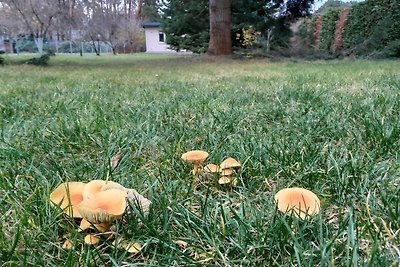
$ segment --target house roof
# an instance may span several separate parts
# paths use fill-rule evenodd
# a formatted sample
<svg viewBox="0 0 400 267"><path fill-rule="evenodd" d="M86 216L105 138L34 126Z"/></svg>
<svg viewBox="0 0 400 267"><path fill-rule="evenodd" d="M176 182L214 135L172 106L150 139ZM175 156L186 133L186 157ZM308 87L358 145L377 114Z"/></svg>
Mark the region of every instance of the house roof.
<svg viewBox="0 0 400 267"><path fill-rule="evenodd" d="M161 23L157 22L144 22L141 24L143 28L149 28L160 27Z"/></svg>

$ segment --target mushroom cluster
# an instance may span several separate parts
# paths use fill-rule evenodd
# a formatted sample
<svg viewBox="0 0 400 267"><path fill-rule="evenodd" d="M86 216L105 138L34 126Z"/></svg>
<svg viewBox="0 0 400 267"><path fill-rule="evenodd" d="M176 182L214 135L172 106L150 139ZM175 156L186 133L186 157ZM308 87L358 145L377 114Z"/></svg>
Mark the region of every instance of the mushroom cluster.
<svg viewBox="0 0 400 267"><path fill-rule="evenodd" d="M206 174L208 174L215 178L218 183L223 186L228 185L232 186L236 185L236 179L231 175L235 172L242 166L235 158L229 157L223 161L220 165L215 165L217 164L210 163L203 167L201 166L205 161L209 155L207 152L200 150L193 150L187 152L183 154L181 158L186 162L193 163L194 167L192 171L191 171L193 175Z"/></svg>
<svg viewBox="0 0 400 267"><path fill-rule="evenodd" d="M86 184L82 182L68 182L60 184L50 195L51 203L59 207L69 216L73 218L82 219L80 223L80 232L89 229L93 229L98 232L103 233L109 229L112 222L119 220L134 207L140 208L145 216L147 216L151 202L146 198L139 194L136 190L126 188L115 182L100 180L93 180ZM99 234L88 234L85 238L85 243L95 245L100 241ZM72 248L72 242L68 240L61 246L64 248Z"/></svg>

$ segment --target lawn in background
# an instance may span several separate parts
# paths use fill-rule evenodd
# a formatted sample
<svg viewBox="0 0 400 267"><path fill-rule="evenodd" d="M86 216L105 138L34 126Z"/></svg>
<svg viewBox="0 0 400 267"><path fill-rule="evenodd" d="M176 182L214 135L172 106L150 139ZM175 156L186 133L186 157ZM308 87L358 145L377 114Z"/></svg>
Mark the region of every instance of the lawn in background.
<svg viewBox="0 0 400 267"><path fill-rule="evenodd" d="M7 266L121 266L131 264L154 266L317 266L397 266L400 255L400 61L355 61L271 62L265 59L237 60L222 60L193 56L151 55L84 57L59 55L51 58L49 67L10 64L0 68L0 264ZM137 190L152 201L150 215L140 223L133 214L117 225L117 234L128 240L141 243L143 248L140 253L133 256L106 243L96 247L86 245L75 223L49 203L49 193L62 182L107 178ZM230 155L242 163L237 186L230 190L216 187L203 181L193 190L191 184L190 166L181 161L181 154L191 149L200 149L210 152L207 162L218 163ZM275 193L284 187L306 187L321 198L321 214L309 220L301 221L277 212L273 198ZM110 173L109 161L120 149L122 156L119 166ZM60 245L67 238L73 240L74 250L63 250ZM7 62L17 62L18 58L10 57Z"/></svg>

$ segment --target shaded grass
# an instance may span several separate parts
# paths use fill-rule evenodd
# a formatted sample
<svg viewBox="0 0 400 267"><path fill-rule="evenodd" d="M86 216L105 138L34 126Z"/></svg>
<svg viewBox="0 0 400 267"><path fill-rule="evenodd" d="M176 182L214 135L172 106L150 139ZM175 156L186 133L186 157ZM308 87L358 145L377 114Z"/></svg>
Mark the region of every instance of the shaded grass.
<svg viewBox="0 0 400 267"><path fill-rule="evenodd" d="M227 266L264 266L277 265L320 266L397 265L399 258L399 176L400 94L399 61L268 62L264 60L228 60L217 62L199 57L175 57L163 55L108 57L78 57L58 56L50 60L50 67L17 66L11 65L0 68L0 212L2 220L0 238L1 262L6 265L49 265L64 266L123 265L132 264L152 266L196 265ZM77 232L75 224L49 204L48 195L62 181L86 181L105 178L109 173L108 161L118 150L122 150L122 161L110 178L128 187L134 187L154 202L148 218L141 225L134 216L129 216L125 225L118 225L118 234L145 245L141 254L131 256L106 244L95 248L83 244L83 234ZM219 190L202 183L194 192L190 190L190 168L180 159L181 153L192 149L204 149L210 153L209 162L219 163L228 156L236 157L244 166L238 174L239 184L233 191ZM290 186L301 186L314 191L322 199L322 213L311 220L302 222L276 212L272 197L277 190ZM61 250L60 245L69 232L76 248L70 251ZM178 240L186 241L189 245L184 248L176 244Z"/></svg>

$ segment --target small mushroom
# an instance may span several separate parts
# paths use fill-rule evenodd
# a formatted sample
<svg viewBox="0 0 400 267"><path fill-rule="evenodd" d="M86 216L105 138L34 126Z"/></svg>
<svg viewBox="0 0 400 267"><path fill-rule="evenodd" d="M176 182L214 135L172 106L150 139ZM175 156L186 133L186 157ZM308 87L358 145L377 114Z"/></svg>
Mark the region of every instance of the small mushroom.
<svg viewBox="0 0 400 267"><path fill-rule="evenodd" d="M84 241L86 244L91 245L95 245L99 243L100 239L96 236L92 234L89 234L85 236Z"/></svg>
<svg viewBox="0 0 400 267"><path fill-rule="evenodd" d="M104 233L108 228L109 230L110 225L109 223L93 224L86 220L87 219L82 219L80 224L78 232L83 231L87 229L94 229L99 230L97 231Z"/></svg>
<svg viewBox="0 0 400 267"><path fill-rule="evenodd" d="M69 249L67 250L72 249L73 249L73 244L70 240L66 240L62 245L63 250L64 249Z"/></svg>
<svg viewBox="0 0 400 267"><path fill-rule="evenodd" d="M200 150L192 150L194 151L189 151L183 154L181 158L186 162L190 162L194 164L193 173L195 176L198 172L198 170L199 164L203 163L205 160L209 155L207 152Z"/></svg>
<svg viewBox="0 0 400 267"><path fill-rule="evenodd" d="M222 185L226 185L231 183L231 177L229 176L221 176L218 181L219 184Z"/></svg>
<svg viewBox="0 0 400 267"><path fill-rule="evenodd" d="M125 211L127 204L127 193L121 190L115 189L111 189L106 191L102 191L92 195L91 197L83 200L78 206L79 211L83 218L92 223L97 224L105 223L113 221L121 218Z"/></svg>
<svg viewBox="0 0 400 267"><path fill-rule="evenodd" d="M220 164L220 168L221 170L228 169L234 169L236 170L240 168L241 166L241 164L235 159L231 157L230 157L226 159Z"/></svg>
<svg viewBox="0 0 400 267"><path fill-rule="evenodd" d="M292 212L298 217L304 219L308 216L312 216L318 214L320 210L320 201L318 197L311 191L303 188L293 187L295 188L287 188L283 189L276 193L274 198L279 210L284 213Z"/></svg>
<svg viewBox="0 0 400 267"><path fill-rule="evenodd" d="M208 164L203 168L206 173L208 173L215 174L219 172L219 166L215 164L209 163L211 164Z"/></svg>
<svg viewBox="0 0 400 267"><path fill-rule="evenodd" d="M232 169L228 169L230 168L226 169L222 169L220 173L221 173L221 176L231 176L233 172Z"/></svg>
<svg viewBox="0 0 400 267"><path fill-rule="evenodd" d="M82 218L77 206L83 201L83 192L85 187L85 183L79 182L67 182L60 185L50 194L50 198L51 202L57 205L60 205L60 208L64 210L69 216L76 218Z"/></svg>

